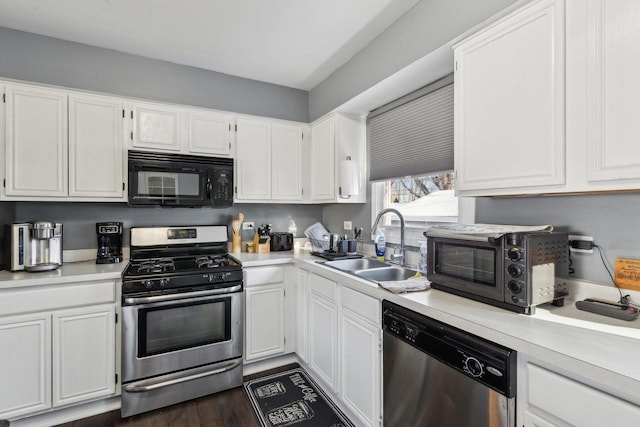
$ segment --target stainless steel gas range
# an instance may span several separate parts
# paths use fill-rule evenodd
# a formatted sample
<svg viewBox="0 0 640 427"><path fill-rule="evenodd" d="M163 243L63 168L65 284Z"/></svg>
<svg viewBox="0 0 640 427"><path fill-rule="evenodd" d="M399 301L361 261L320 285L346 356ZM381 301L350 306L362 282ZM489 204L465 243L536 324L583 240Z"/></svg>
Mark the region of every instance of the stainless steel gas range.
<svg viewBox="0 0 640 427"><path fill-rule="evenodd" d="M123 379L121 417L126 417L242 385L242 363L244 302L241 264L227 253L228 237L227 225L215 226L151 227L136 227L131 229L131 260L123 275L122 302L122 373Z"/></svg>

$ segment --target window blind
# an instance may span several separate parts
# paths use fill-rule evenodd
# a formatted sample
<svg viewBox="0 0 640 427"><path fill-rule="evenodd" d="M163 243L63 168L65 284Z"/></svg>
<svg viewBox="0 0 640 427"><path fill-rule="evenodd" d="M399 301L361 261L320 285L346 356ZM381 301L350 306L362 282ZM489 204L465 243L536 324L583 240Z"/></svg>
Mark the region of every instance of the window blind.
<svg viewBox="0 0 640 427"><path fill-rule="evenodd" d="M449 170L453 169L454 109L453 75L449 75L429 85L375 110L368 115L367 122L368 144L370 164L370 180L376 181Z"/></svg>

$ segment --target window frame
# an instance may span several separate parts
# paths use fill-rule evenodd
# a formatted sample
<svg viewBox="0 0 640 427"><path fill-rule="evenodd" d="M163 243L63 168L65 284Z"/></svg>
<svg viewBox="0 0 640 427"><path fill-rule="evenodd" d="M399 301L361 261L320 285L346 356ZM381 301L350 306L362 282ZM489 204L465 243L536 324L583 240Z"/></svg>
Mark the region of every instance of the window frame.
<svg viewBox="0 0 640 427"><path fill-rule="evenodd" d="M390 180L370 182L371 188L371 226L372 228L378 214L384 207L384 185ZM396 215L388 214L381 219L379 226L385 228L385 234L386 242L394 246L400 244L399 236L400 230L399 221ZM457 223L470 224L475 223L475 198L471 197L462 197L458 196L458 214ZM426 230L424 226L418 226L408 227L405 223L405 248L420 248L419 241L407 241L407 234L411 233L411 229L420 229L419 234ZM444 172L426 173L420 175L434 175L453 171L442 171ZM365 239L371 238L373 241L373 236L367 236ZM396 225L392 221L398 222Z"/></svg>

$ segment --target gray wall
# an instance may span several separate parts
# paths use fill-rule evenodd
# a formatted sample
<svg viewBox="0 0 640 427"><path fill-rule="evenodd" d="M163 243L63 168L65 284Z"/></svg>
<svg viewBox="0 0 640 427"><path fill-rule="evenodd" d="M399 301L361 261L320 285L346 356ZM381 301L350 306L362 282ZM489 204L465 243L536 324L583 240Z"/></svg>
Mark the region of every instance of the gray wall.
<svg viewBox="0 0 640 427"><path fill-rule="evenodd" d="M0 77L9 78L119 95L202 107L296 121L308 122L308 92L172 63L66 41L0 27Z"/></svg>
<svg viewBox="0 0 640 427"><path fill-rule="evenodd" d="M476 198L476 222L481 223L513 224L522 225L552 224L557 231L565 231L571 234L593 236L595 244L601 246L611 269L614 267L616 257L633 258L640 258L640 240L637 235L640 228L640 193L606 194L501 198ZM603 266L597 248L593 254L573 254L572 258L575 271L574 277L610 284L611 280Z"/></svg>
<svg viewBox="0 0 640 427"><path fill-rule="evenodd" d="M355 55L351 59L322 82L311 90L309 100L309 114L312 121L329 112L398 71L442 46L491 16L514 3L517 0L423 0L413 8L367 46Z"/></svg>
<svg viewBox="0 0 640 427"><path fill-rule="evenodd" d="M65 250L96 248L97 244L95 229L95 223L105 221L123 221L125 229L124 243L127 247L129 243L128 229L133 226L202 225L224 224L230 226L232 218L236 218L239 211L245 214L245 222L253 221L257 227L264 223L271 223L273 231L288 231L288 215L291 215L297 226L297 237L304 237L303 233L306 228L314 223L322 220L322 206L314 205L301 205L237 204L230 208L221 209L201 208L133 208L121 203L68 203L46 202L19 202L15 208L15 222L45 219L63 223L63 246ZM250 240L254 234L250 231L244 231L243 239Z"/></svg>

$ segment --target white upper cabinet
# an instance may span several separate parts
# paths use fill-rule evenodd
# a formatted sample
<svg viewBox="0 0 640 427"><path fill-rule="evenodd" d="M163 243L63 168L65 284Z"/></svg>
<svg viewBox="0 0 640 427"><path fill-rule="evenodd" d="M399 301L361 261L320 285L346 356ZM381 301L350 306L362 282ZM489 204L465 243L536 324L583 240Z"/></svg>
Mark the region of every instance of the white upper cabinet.
<svg viewBox="0 0 640 427"><path fill-rule="evenodd" d="M335 200L335 152L334 119L332 117L317 123L312 124L311 156L310 172L311 176L311 200L314 202L326 202Z"/></svg>
<svg viewBox="0 0 640 427"><path fill-rule="evenodd" d="M312 135L310 155L310 183L311 193L310 198L312 202L366 203L366 171L367 167L366 148L366 125L364 117L356 117L338 113L334 113L312 124ZM348 157L354 161L357 167L359 195L344 195L341 186L341 175L340 162Z"/></svg>
<svg viewBox="0 0 640 427"><path fill-rule="evenodd" d="M640 128L637 111L637 105L640 98L640 54L638 17L640 13L640 3L635 0L576 0L567 2L567 81L568 139L571 151L569 156L573 170L571 186L584 191L624 190L640 188L640 146L638 139ZM586 150L586 165L583 160Z"/></svg>
<svg viewBox="0 0 640 427"><path fill-rule="evenodd" d="M5 195L10 196L26 196L67 197L67 151L68 147L67 136L67 93L58 90L20 85L6 85L6 153L5 174L6 184Z"/></svg>
<svg viewBox="0 0 640 427"><path fill-rule="evenodd" d="M271 125L269 121L248 119L241 118L237 120L237 143L236 181L236 200L269 200L271 196Z"/></svg>
<svg viewBox="0 0 640 427"><path fill-rule="evenodd" d="M272 127L272 200L278 200L301 201L303 194L302 182L303 156L302 145L303 129L299 126L274 123Z"/></svg>
<svg viewBox="0 0 640 427"><path fill-rule="evenodd" d="M48 200L121 201L126 200L123 172L124 153L123 148L123 102L112 98L26 85L8 84L5 91L6 96L5 185L3 196L4 200Z"/></svg>
<svg viewBox="0 0 640 427"><path fill-rule="evenodd" d="M458 194L470 196L640 190L640 146L637 142L640 124L636 117L637 101L640 97L640 53L639 49L640 28L637 24L640 4L633 0L538 0L526 4L455 46L455 150L456 186Z"/></svg>
<svg viewBox="0 0 640 427"><path fill-rule="evenodd" d="M564 0L542 0L533 2L482 30L455 46L455 151L456 191L461 195L513 194L546 191L542 188L561 189L565 182L565 139Z"/></svg>
<svg viewBox="0 0 640 427"><path fill-rule="evenodd" d="M132 147L136 149L149 149L171 151L181 151L180 135L181 129L181 113L180 109L168 105L145 103L134 103L131 108L133 122L132 126L131 141Z"/></svg>
<svg viewBox="0 0 640 427"><path fill-rule="evenodd" d="M227 157L231 157L231 126L232 116L213 112L192 110L188 110L186 114L188 152L196 154L222 156Z"/></svg>
<svg viewBox="0 0 640 427"><path fill-rule="evenodd" d="M123 174L123 161L124 157L123 144L123 104L121 100L100 96L80 94L70 94L69 99L69 196L74 197L86 197L123 198L124 189Z"/></svg>
<svg viewBox="0 0 640 427"><path fill-rule="evenodd" d="M244 118L238 118L237 123L236 150L236 202L264 202L277 201L287 203L303 201L303 139L306 126L275 120Z"/></svg>

